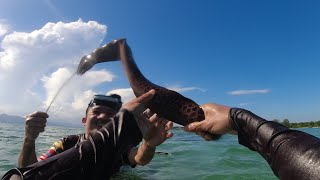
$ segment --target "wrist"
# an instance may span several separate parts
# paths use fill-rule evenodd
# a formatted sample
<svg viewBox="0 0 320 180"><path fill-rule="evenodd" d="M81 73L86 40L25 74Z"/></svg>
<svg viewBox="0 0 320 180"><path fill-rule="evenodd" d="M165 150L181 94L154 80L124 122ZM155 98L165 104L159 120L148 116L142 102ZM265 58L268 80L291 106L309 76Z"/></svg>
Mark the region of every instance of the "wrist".
<svg viewBox="0 0 320 180"><path fill-rule="evenodd" d="M144 150L153 151L155 151L156 147L157 146L153 146L148 143L145 141L142 142L142 148L143 146Z"/></svg>
<svg viewBox="0 0 320 180"><path fill-rule="evenodd" d="M24 139L24 141L30 143L34 143L35 141L35 139L30 137L29 137L26 135Z"/></svg>
<svg viewBox="0 0 320 180"><path fill-rule="evenodd" d="M237 115L242 112L242 109L238 108L231 108L229 111L229 124L232 130L238 131L239 129L239 127L237 121Z"/></svg>

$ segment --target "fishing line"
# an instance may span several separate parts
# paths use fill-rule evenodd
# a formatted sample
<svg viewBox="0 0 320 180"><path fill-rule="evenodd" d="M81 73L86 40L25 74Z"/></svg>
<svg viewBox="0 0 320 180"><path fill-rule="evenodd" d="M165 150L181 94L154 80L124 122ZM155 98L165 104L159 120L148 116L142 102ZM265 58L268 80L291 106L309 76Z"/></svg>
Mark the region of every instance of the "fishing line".
<svg viewBox="0 0 320 180"><path fill-rule="evenodd" d="M46 113L47 113L51 106L53 102L56 98L65 85L73 78L76 73L75 71L75 73L71 75L72 76L68 78L62 85L58 90L54 97L47 108Z"/></svg>

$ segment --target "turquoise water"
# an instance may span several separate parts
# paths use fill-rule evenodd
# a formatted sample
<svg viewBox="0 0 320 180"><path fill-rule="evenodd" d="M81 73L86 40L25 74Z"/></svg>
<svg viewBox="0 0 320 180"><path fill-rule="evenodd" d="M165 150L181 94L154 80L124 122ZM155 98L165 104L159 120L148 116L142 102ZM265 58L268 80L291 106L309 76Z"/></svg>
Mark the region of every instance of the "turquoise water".
<svg viewBox="0 0 320 180"><path fill-rule="evenodd" d="M236 136L227 135L222 137L219 141L212 141L208 142L193 134L187 133L181 130L173 130L174 136L156 149L159 152L164 152L169 154L156 154L152 162L145 166L138 166L133 169L126 167L122 168L122 172L116 175L113 179L153 179L157 180L168 179L174 179L193 180L195 179L208 180L212 179L217 180L221 179L226 180L239 180L243 179L248 180L252 179L267 180L272 180L277 179L273 174L270 168L263 158L257 154L238 144ZM0 123L0 176L2 177L5 172L17 165L17 160L23 139L24 129L23 125L10 124ZM78 134L83 132L83 128L70 128L49 126L44 133L40 135L36 143L37 152L38 156L41 152L46 152L53 142L66 135L73 134ZM320 129L316 128L305 128L300 130L307 132L320 138Z"/></svg>

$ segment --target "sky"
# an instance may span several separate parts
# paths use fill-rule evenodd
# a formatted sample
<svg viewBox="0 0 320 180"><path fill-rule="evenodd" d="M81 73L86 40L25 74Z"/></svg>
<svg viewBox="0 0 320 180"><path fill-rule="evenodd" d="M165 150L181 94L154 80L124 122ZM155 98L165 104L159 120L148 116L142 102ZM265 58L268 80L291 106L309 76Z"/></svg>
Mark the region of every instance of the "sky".
<svg viewBox="0 0 320 180"><path fill-rule="evenodd" d="M74 73L81 58L95 49L115 39L126 38L140 71L153 83L176 91L200 104L212 102L233 107L245 108L268 120L279 119L287 119L291 122L314 121L320 120L320 50L320 1L269 1L207 0L199 1L191 0L187 2L183 0L142 0L138 1L94 0L87 1L69 0L1 0L0 6L0 113L24 116L35 111L46 111L50 103L63 83L69 79ZM125 102L135 97L119 62L109 62L96 65L82 76L73 76L63 88L48 111L50 121L80 123L88 103L94 94L119 93Z"/></svg>

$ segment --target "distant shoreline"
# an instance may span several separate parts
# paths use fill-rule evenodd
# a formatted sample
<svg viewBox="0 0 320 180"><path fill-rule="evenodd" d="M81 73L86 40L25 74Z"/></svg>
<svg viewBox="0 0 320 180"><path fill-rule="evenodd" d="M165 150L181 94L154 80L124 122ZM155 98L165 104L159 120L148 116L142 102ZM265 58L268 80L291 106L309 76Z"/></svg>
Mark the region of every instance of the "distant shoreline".
<svg viewBox="0 0 320 180"><path fill-rule="evenodd" d="M25 118L23 117L14 115L0 114L0 121L1 123L18 124L24 125L25 123ZM49 121L48 120L47 125L52 126L64 127L79 128L83 126L80 124L81 123L77 124L65 122L55 122Z"/></svg>
<svg viewBox="0 0 320 180"><path fill-rule="evenodd" d="M300 122L298 122L290 123L288 119L282 121L282 122L278 120L272 120L275 122L285 125L286 127L293 128L320 128L320 121ZM0 122L5 123L16 124L20 124L24 125L25 123L25 118L20 116L14 115L0 114ZM52 126L65 127L78 128L82 127L82 124L80 123L75 123L56 121L49 121L48 120L47 125ZM174 128L178 129L182 129L184 127L180 125L175 123L174 124Z"/></svg>

